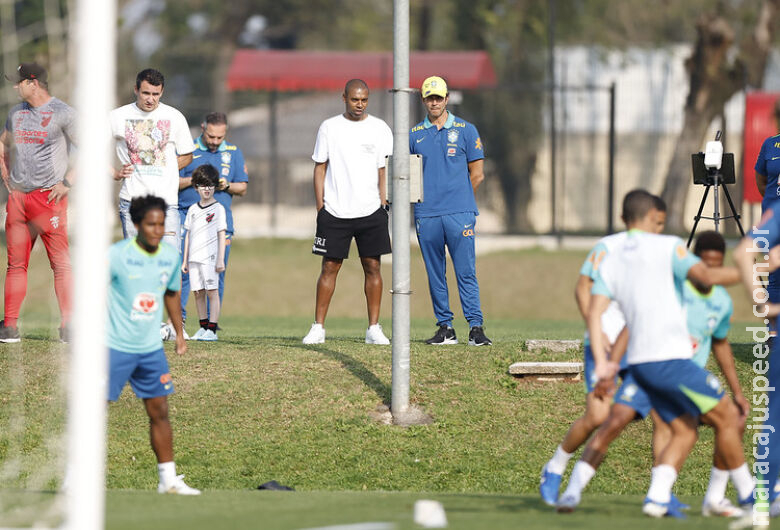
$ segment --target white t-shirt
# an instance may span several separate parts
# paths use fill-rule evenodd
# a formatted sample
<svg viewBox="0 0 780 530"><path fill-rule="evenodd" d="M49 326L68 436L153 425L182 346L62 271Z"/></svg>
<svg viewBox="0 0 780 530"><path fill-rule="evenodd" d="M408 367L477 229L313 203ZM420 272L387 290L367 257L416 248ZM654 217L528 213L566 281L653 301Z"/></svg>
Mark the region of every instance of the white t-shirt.
<svg viewBox="0 0 780 530"><path fill-rule="evenodd" d="M218 248L218 232L227 230L225 209L218 201L204 207L197 202L188 208L183 228L189 233L189 247L188 262L207 263L216 263Z"/></svg>
<svg viewBox="0 0 780 530"><path fill-rule="evenodd" d="M381 206L378 184L378 169L385 167L385 157L392 154L393 142L392 132L386 123L380 119L370 115L359 121L352 121L339 114L324 121L319 128L312 158L317 163L328 162L324 186L324 207L332 215L339 218L357 218L370 215Z"/></svg>
<svg viewBox="0 0 780 530"><path fill-rule="evenodd" d="M625 317L629 332L627 359L629 364L692 358L693 350L687 326L686 313L681 301L681 294L688 269L700 260L687 251L681 239L677 237L637 232L632 232L603 259L593 293L608 295L603 290L604 286L613 300L617 300Z"/></svg>
<svg viewBox="0 0 780 530"><path fill-rule="evenodd" d="M177 155L185 155L194 151L194 143L185 118L178 110L162 103L151 112L141 111L135 102L115 109L109 115L111 130L116 143L116 153L121 165L131 163L135 166L131 177L123 180L119 195L120 199L130 200L135 197L150 194L163 198L169 206L178 204L178 192L179 174Z"/></svg>

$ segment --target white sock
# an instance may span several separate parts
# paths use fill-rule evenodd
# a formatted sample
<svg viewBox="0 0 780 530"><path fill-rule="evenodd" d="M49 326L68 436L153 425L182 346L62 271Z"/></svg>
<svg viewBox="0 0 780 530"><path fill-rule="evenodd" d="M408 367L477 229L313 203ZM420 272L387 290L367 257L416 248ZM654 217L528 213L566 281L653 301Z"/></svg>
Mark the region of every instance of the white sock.
<svg viewBox="0 0 780 530"><path fill-rule="evenodd" d="M671 500L671 491L677 476L676 470L670 465L662 464L651 469L651 483L647 495L650 500L656 503L665 504Z"/></svg>
<svg viewBox="0 0 780 530"><path fill-rule="evenodd" d="M596 470L591 465L579 459L575 465L572 472L568 486L564 493L564 496L568 495L573 496L579 499L583 491L595 474Z"/></svg>
<svg viewBox="0 0 780 530"><path fill-rule="evenodd" d="M726 470L722 470L712 466L710 479L704 499L704 503L715 505L719 503L724 499L730 473Z"/></svg>
<svg viewBox="0 0 780 530"><path fill-rule="evenodd" d="M176 477L176 470L174 461L169 461L171 462L158 463L157 468L158 468L159 482L165 485L170 485L175 481Z"/></svg>
<svg viewBox="0 0 780 530"><path fill-rule="evenodd" d="M745 499L750 496L752 499L752 495L754 487L754 479L750 472L746 463L744 463L739 467L728 472L737 492L739 500Z"/></svg>
<svg viewBox="0 0 780 530"><path fill-rule="evenodd" d="M563 474L569 461L573 455L573 453L568 453L559 445L550 461L547 463L546 468L549 472L561 475Z"/></svg>

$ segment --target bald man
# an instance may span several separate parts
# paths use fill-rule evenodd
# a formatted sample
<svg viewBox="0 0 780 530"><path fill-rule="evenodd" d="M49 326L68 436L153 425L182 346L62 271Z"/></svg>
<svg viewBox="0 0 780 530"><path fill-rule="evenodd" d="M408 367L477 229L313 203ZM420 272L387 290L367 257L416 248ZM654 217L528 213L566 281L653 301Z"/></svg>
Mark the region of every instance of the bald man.
<svg viewBox="0 0 780 530"><path fill-rule="evenodd" d="M314 324L303 340L303 344L318 344L326 342L324 324L330 301L335 290L336 279L344 259L348 257L351 240L355 239L364 275L364 289L367 303L368 325L364 341L369 344L390 344L378 321L382 294L382 282L380 266L381 255L391 253L385 183L385 157L392 154L392 131L385 122L367 113L369 90L365 81L354 79L347 82L342 96L345 106L345 112L326 120L320 125L312 158L315 164L313 177L317 214L317 228L311 253L322 257L321 272L317 281Z"/></svg>

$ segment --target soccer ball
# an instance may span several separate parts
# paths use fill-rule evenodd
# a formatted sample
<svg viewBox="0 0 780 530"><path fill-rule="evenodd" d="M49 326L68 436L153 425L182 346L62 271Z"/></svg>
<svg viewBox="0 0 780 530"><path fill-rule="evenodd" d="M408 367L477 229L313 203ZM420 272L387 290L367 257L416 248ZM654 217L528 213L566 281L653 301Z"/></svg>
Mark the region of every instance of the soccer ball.
<svg viewBox="0 0 780 530"><path fill-rule="evenodd" d="M160 328L160 336L163 341L170 341L176 339L176 333L174 329L170 324L163 322Z"/></svg>

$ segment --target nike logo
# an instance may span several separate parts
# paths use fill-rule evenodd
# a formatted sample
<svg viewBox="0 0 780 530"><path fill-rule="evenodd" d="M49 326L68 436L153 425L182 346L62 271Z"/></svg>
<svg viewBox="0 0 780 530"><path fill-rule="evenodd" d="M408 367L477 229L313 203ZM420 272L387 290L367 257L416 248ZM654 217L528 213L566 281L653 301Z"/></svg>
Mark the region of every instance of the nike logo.
<svg viewBox="0 0 780 530"><path fill-rule="evenodd" d="M773 160L780 159L780 156L776 157L772 157L771 160Z"/></svg>
<svg viewBox="0 0 780 530"><path fill-rule="evenodd" d="M421 138L418 138L416 141L416 143L418 143L422 142L425 138L425 137Z"/></svg>
<svg viewBox="0 0 780 530"><path fill-rule="evenodd" d="M465 226L463 227L467 229L471 227L471 224L466 224L467 225L463 225Z"/></svg>
<svg viewBox="0 0 780 530"><path fill-rule="evenodd" d="M191 158L195 159L199 158L203 155L193 155L193 157Z"/></svg>

